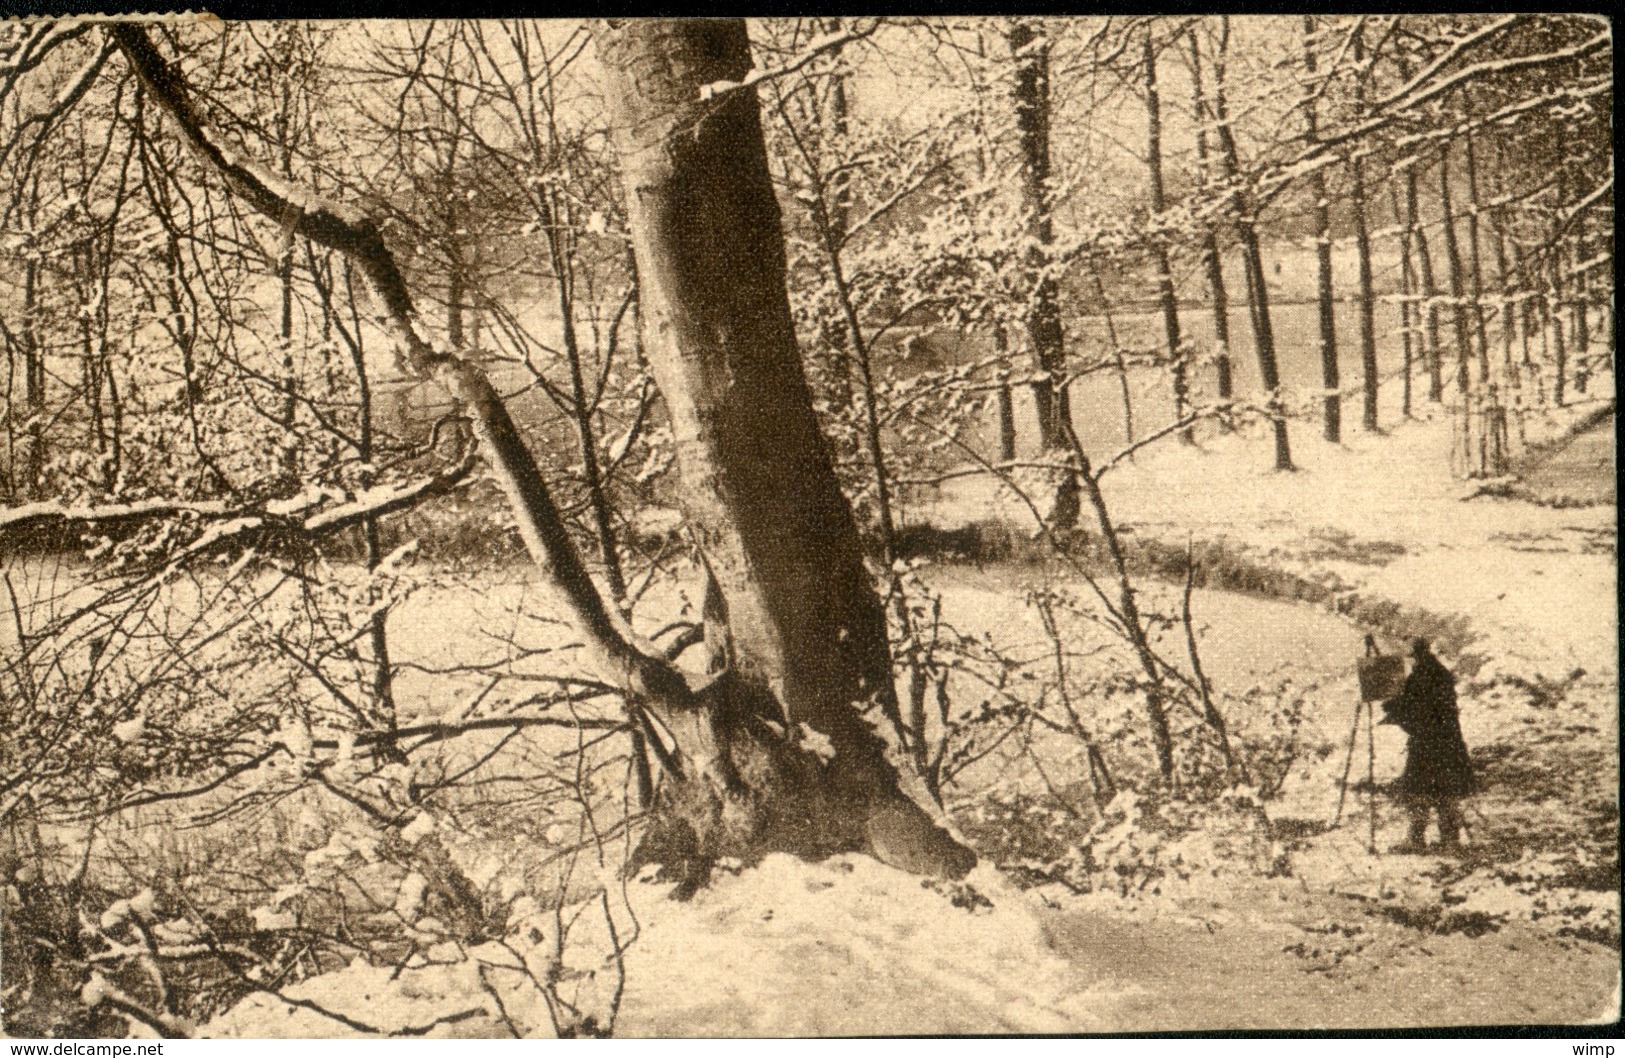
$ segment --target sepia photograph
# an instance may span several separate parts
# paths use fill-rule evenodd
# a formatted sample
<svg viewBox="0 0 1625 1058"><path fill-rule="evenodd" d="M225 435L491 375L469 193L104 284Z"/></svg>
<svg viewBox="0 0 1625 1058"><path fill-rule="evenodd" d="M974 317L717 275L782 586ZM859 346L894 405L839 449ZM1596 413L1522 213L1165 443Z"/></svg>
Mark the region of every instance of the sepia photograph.
<svg viewBox="0 0 1625 1058"><path fill-rule="evenodd" d="M37 1040L957 1037L1618 1030L1622 987L1612 20L1596 13L1038 14L458 19L61 15L39 0L0 21L0 1036Z"/></svg>

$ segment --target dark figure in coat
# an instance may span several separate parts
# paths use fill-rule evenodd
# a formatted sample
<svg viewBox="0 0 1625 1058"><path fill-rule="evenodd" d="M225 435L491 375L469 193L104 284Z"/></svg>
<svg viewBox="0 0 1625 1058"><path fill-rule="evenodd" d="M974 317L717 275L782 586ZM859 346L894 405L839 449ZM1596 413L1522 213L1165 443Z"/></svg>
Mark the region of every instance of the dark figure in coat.
<svg viewBox="0 0 1625 1058"><path fill-rule="evenodd" d="M1425 639L1416 638L1411 641L1413 667L1397 697L1384 704L1385 716L1382 722L1396 724L1409 738L1406 767L1392 788L1409 816L1408 840L1393 851L1414 852L1424 849L1429 810L1437 810L1441 845L1448 849L1459 848L1462 822L1459 800L1475 788L1472 767L1459 722L1453 675L1433 656Z"/></svg>

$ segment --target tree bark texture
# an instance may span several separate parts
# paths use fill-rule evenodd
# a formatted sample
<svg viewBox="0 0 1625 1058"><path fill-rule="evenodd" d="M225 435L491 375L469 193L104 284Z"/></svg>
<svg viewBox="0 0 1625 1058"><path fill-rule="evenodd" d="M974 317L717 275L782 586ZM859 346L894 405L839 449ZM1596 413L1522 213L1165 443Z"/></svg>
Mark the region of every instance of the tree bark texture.
<svg viewBox="0 0 1625 1058"><path fill-rule="evenodd" d="M829 832L813 845L866 847L888 862L934 873L961 874L974 860L898 790L896 774L861 710L872 705L893 716L897 708L884 615L864 566L858 532L819 431L796 343L786 290L784 244L754 89L731 87L705 97L704 86L743 80L752 63L743 20L629 20L612 27L600 46L609 80L638 275L646 355L668 408L683 480L685 509L726 609L734 682L744 694L723 711L773 704L771 720L789 724L791 739L803 724L827 738L835 754L827 767L806 774L776 796L804 805L806 829ZM736 761L747 789L759 780L742 773L768 761Z"/></svg>

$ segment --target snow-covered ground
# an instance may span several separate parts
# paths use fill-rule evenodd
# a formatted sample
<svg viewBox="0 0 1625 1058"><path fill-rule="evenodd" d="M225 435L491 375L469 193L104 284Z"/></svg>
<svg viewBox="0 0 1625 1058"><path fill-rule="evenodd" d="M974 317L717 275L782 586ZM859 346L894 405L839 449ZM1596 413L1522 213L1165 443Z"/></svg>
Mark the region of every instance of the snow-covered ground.
<svg viewBox="0 0 1625 1058"><path fill-rule="evenodd" d="M623 982L616 1033L665 1036L1117 1031L1541 1023L1609 1020L1619 1015L1616 519L1613 506L1553 508L1493 495L1470 498L1445 465L1449 424L1442 418L1404 423L1378 439L1353 430L1339 447L1297 429L1294 474L1268 470L1267 442L1257 435L1212 438L1196 449L1165 444L1106 474L1107 495L1126 534L1172 542L1222 542L1230 553L1332 588L1321 608L1199 592L1195 609L1220 687L1285 667L1316 683L1317 703L1302 732L1305 752L1268 811L1286 867L1269 878L1190 841L1132 892L1048 884L1024 890L986 863L961 884L930 884L857 856L812 865L776 855L754 866L721 871L688 903L669 900L669 884L631 880L614 914L631 942L620 967L594 955L590 929L566 981ZM1410 625L1459 629L1443 657L1457 672L1464 726L1484 788L1470 803L1468 849L1461 857L1376 855L1367 850L1370 800L1352 791L1339 826L1331 827L1356 699L1352 670L1361 630L1333 610L1384 614L1389 644ZM401 974L358 965L296 987L362 1020L453 1036L549 1031L539 993L521 988L521 970L491 970L547 943L543 927L530 944L418 955ZM1017 643L1033 635L1013 572L941 568L934 583L967 623L979 618ZM327 1031L320 1016L256 997L207 1028L217 1034ZM942 524L1013 515L992 486L966 482L929 514ZM1380 726L1371 741L1379 785L1403 766L1403 737ZM1401 837L1399 813L1377 797L1378 849Z"/></svg>

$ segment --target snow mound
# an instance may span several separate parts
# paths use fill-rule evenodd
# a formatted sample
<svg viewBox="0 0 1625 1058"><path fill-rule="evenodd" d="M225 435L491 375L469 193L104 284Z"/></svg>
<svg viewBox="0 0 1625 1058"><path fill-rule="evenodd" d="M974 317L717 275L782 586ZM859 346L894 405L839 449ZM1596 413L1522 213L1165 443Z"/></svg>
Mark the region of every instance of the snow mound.
<svg viewBox="0 0 1625 1058"><path fill-rule="evenodd" d="M861 856L841 856L815 865L777 854L734 876L719 875L687 904L666 900L669 887L637 886L632 901L644 929L628 957L628 988L617 1036L814 1036L1092 1031L1103 1029L1113 996L1076 989L1068 965L1051 951L1034 905L990 866L980 866L962 883L932 883Z"/></svg>

